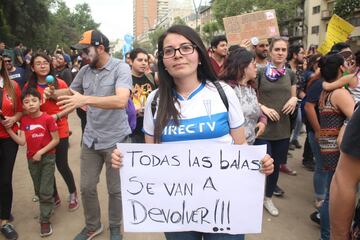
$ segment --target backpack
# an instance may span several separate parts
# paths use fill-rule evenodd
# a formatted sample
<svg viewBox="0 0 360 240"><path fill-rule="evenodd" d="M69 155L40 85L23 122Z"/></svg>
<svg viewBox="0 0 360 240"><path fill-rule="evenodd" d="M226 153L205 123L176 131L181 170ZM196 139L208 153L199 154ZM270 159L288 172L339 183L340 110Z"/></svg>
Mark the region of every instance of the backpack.
<svg viewBox="0 0 360 240"><path fill-rule="evenodd" d="M213 83L215 86L221 98L221 99L225 106L227 110L228 112L229 110L229 105L228 100L223 88L222 87L219 82L220 81L214 81ZM159 96L159 92L157 91L151 103L151 109L153 117L155 116L156 109L157 105L157 100Z"/></svg>

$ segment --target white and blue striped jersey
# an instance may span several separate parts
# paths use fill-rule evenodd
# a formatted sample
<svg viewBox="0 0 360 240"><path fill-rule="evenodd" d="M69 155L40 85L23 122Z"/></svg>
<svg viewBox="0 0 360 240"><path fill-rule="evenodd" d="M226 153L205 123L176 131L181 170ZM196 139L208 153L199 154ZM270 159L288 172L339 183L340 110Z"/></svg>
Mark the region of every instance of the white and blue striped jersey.
<svg viewBox="0 0 360 240"><path fill-rule="evenodd" d="M232 88L225 83L221 83L228 100L229 106L228 112L214 84L208 81L205 83L201 83L189 96L186 100L176 92L175 93L179 103L174 104L180 113L179 125L177 127L171 120L164 129L161 139L161 143L173 143L187 141L203 141L215 143L232 143L233 140L230 134L230 129L240 128L244 122L244 118L239 101ZM154 126L157 110L153 116L151 108L151 104L157 90L154 90L149 96L145 108L143 129L146 135L154 136ZM162 100L158 98L158 102Z"/></svg>

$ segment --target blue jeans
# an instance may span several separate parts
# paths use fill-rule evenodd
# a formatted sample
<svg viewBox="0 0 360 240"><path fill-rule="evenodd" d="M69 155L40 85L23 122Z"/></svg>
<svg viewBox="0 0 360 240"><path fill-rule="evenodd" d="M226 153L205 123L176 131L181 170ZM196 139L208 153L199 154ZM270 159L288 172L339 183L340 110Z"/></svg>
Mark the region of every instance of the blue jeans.
<svg viewBox="0 0 360 240"><path fill-rule="evenodd" d="M192 231L190 232L166 232L165 235L167 240L217 240L243 240L245 239L245 235L241 234L232 235L223 233L208 233L196 232Z"/></svg>
<svg viewBox="0 0 360 240"><path fill-rule="evenodd" d="M327 187L326 196L321 208L320 209L320 220L321 218L320 224L321 236L321 240L329 240L330 238L330 226L329 207L329 199L330 185L332 180L333 174L334 176L334 171L328 171L327 174Z"/></svg>
<svg viewBox="0 0 360 240"><path fill-rule="evenodd" d="M290 142L297 140L300 134L301 129L303 124L302 120L301 109L300 105L299 105L297 114L296 119L295 126L292 132L292 136Z"/></svg>
<svg viewBox="0 0 360 240"><path fill-rule="evenodd" d="M276 187L279 175L280 165L286 163L289 144L289 138L285 138L287 139L276 140L272 140L256 139L254 145L259 145L266 144L267 146L267 152L274 160L274 172L270 175L266 177L266 187L265 196L271 198Z"/></svg>
<svg viewBox="0 0 360 240"><path fill-rule="evenodd" d="M323 199L325 199L326 188L327 178L328 175L326 171L323 170L323 162L322 157L320 151L320 147L318 143L315 138L315 133L312 131L308 131L308 140L312 150L314 158L315 158L315 169L313 177L313 183L315 192L315 196L318 200Z"/></svg>

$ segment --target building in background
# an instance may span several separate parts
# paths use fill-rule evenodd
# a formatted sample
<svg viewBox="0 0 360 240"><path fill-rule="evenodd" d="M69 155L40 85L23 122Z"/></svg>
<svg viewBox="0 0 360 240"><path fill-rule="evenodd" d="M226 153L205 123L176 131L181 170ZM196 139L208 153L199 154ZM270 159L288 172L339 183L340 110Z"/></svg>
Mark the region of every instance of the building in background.
<svg viewBox="0 0 360 240"><path fill-rule="evenodd" d="M158 0L133 0L133 34L136 39L137 39L146 32L153 28L153 27L156 22L158 11L158 4ZM161 1L161 5L159 5L159 6L163 7L163 2L165 1Z"/></svg>
<svg viewBox="0 0 360 240"><path fill-rule="evenodd" d="M333 14L335 4L335 0L306 0L304 9L305 11L305 20L306 34L304 38L305 45L308 49L312 46L318 47L324 41L326 36L327 26ZM353 50L359 49L360 45L360 11L355 11L355 13L346 20L356 27L355 28L351 35L349 42Z"/></svg>

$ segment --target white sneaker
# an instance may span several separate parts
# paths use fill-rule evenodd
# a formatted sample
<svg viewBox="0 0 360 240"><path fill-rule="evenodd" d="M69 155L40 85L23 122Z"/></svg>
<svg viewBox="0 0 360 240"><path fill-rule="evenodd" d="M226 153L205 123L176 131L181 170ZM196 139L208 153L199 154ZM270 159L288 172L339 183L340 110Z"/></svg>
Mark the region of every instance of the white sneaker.
<svg viewBox="0 0 360 240"><path fill-rule="evenodd" d="M270 198L265 198L264 201L264 207L270 214L270 215L274 216L278 216L279 215L279 211L276 207L272 201L272 199Z"/></svg>

